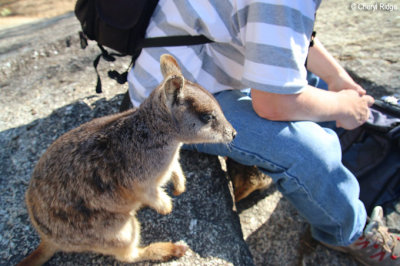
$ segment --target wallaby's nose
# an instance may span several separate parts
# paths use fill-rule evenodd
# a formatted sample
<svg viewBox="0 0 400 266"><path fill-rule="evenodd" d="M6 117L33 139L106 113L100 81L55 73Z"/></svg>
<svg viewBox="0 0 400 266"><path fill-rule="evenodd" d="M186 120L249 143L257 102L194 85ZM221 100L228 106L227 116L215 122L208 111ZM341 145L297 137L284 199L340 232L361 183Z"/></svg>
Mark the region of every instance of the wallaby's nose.
<svg viewBox="0 0 400 266"><path fill-rule="evenodd" d="M232 135L232 140L235 139L236 135L237 135L237 131L234 129L233 128Z"/></svg>

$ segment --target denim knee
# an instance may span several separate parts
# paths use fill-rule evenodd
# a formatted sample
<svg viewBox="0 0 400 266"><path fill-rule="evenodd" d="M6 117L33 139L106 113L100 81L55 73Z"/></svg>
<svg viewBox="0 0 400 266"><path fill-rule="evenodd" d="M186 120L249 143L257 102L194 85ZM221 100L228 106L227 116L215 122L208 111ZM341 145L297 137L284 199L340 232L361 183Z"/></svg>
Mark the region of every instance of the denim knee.
<svg viewBox="0 0 400 266"><path fill-rule="evenodd" d="M324 128L313 122L290 122L286 128L281 132L280 142L285 144L284 146L290 149L285 153L289 160L293 160L287 164L288 171L295 166L300 166L295 170L300 172L302 168L305 175L310 175L310 169L317 169L317 171L320 175L329 173L341 165L341 147L338 137L334 131L328 128Z"/></svg>

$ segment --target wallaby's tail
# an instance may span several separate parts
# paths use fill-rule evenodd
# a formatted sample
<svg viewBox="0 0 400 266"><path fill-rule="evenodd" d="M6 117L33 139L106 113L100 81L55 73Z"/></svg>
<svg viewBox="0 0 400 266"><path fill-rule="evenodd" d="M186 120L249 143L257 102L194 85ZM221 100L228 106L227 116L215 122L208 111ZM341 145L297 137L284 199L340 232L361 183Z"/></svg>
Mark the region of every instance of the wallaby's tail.
<svg viewBox="0 0 400 266"><path fill-rule="evenodd" d="M46 262L58 251L56 247L55 247L50 243L42 241L39 245L37 249L33 251L30 255L21 261L17 266L38 266L42 265Z"/></svg>

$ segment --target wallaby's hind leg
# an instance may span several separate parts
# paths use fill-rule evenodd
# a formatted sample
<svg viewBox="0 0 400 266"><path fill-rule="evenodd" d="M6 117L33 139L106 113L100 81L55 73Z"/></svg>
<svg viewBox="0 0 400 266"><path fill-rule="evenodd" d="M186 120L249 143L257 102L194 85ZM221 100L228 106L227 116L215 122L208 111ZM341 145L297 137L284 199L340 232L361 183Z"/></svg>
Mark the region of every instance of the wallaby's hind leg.
<svg viewBox="0 0 400 266"><path fill-rule="evenodd" d="M139 248L139 256L141 260L153 260L166 261L172 258L177 258L182 257L185 253L187 251L188 247L184 245L176 244L169 242L158 242L147 245L149 246Z"/></svg>
<svg viewBox="0 0 400 266"><path fill-rule="evenodd" d="M20 262L17 266L38 266L42 265L46 262L58 251L57 247L53 244L49 242L44 239L43 238L41 242L39 245L36 250L33 251L30 255Z"/></svg>
<svg viewBox="0 0 400 266"><path fill-rule="evenodd" d="M131 262L148 261L146 260L153 261L166 261L172 258L178 258L183 256L188 248L188 247L184 245L176 244L169 242L156 242L144 247L137 247L134 245L119 250L114 253L115 257L119 260L124 262L128 262L133 263Z"/></svg>
<svg viewBox="0 0 400 266"><path fill-rule="evenodd" d="M136 262L148 260L157 261L165 261L174 257L180 257L184 255L188 246L176 244L169 242L159 242L142 247L138 247L140 240L140 225L136 217L132 217L129 226L124 226L120 231L113 234L111 238L107 240L106 247L96 247L88 250L107 255L112 255L117 259L124 262Z"/></svg>

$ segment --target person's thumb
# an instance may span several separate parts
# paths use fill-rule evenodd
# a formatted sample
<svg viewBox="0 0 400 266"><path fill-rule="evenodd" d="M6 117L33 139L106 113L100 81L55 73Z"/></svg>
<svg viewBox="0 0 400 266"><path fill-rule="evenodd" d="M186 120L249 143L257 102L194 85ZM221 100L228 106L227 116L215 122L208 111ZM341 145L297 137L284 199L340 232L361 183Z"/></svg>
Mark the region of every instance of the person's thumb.
<svg viewBox="0 0 400 266"><path fill-rule="evenodd" d="M364 95L366 96L362 96L366 99L367 103L367 104L370 108L374 103L375 101L373 97L369 95Z"/></svg>

